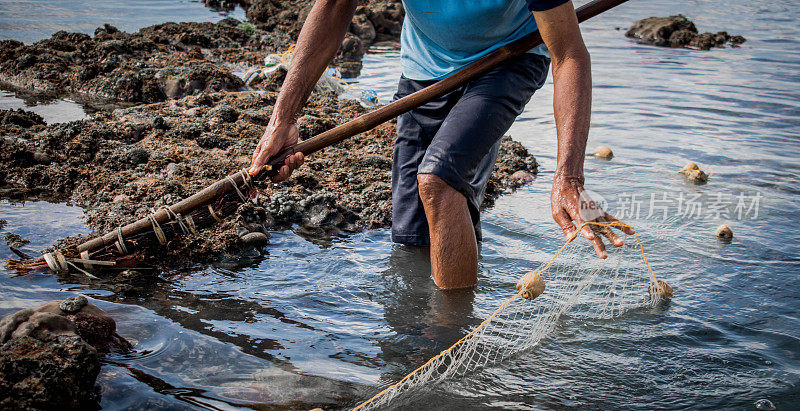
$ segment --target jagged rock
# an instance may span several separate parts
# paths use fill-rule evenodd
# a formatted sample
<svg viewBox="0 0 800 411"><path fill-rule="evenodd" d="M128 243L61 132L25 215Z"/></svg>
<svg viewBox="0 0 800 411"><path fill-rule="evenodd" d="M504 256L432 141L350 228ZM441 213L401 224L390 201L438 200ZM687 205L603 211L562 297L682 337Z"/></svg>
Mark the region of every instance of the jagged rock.
<svg viewBox="0 0 800 411"><path fill-rule="evenodd" d="M665 17L652 17L636 21L626 32L626 36L635 38L641 43L659 46L670 46L670 38L674 32L679 32L697 34L697 29L693 23L685 17L680 15Z"/></svg>
<svg viewBox="0 0 800 411"><path fill-rule="evenodd" d="M68 314L75 314L88 304L88 300L84 296L80 295L78 296L70 297L64 300L59 303L59 308L63 311Z"/></svg>
<svg viewBox="0 0 800 411"><path fill-rule="evenodd" d="M734 47L741 44L746 40L741 36L731 36L725 31L714 33L707 32L700 34L696 28L695 24L682 15L677 15L666 17L651 17L636 21L626 32L627 37L635 38L639 43L667 47L689 47L704 50L708 50L714 47L723 47L726 43Z"/></svg>
<svg viewBox="0 0 800 411"><path fill-rule="evenodd" d="M28 336L11 339L0 346L0 409L51 409L56 406L62 409L99 409L95 382L100 370L100 366L97 351L79 337L74 335L57 335L39 338Z"/></svg>
<svg viewBox="0 0 800 411"><path fill-rule="evenodd" d="M117 351L126 351L131 348L130 343L116 333L116 325L113 319L95 305L88 303L83 295L63 301L50 301L34 309L26 309L6 316L0 319L0 345L13 338L29 337L42 339L60 335L77 335L100 352ZM68 310L61 309L62 306Z"/></svg>
<svg viewBox="0 0 800 411"><path fill-rule="evenodd" d="M99 409L95 382L100 370L98 352L127 351L132 346L115 332L116 325L112 318L81 296L77 296L61 301L51 301L33 309L24 309L0 319L0 395L0 409L51 409L55 406L68 409Z"/></svg>

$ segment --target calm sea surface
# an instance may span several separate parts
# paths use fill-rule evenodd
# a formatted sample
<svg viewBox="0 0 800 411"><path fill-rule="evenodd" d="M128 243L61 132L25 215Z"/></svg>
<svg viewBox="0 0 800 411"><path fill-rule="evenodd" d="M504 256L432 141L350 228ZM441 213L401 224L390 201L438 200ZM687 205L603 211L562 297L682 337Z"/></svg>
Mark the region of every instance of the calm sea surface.
<svg viewBox="0 0 800 411"><path fill-rule="evenodd" d="M676 409L680 408L753 409L757 400L768 399L779 409L800 409L800 213L800 7L796 1L650 1L632 1L581 26L593 60L594 100L589 147L605 144L617 155L607 162L586 158L586 185L616 213L638 229L656 272L678 290L667 309L633 311L614 321L572 321L567 317L540 346L500 366L482 370L473 377L437 388L415 407L441 409L525 408ZM326 246L314 245L290 231L274 232L267 256L240 267L216 265L163 275L164 282L134 295L121 295L60 282L44 273L12 278L0 268L0 315L81 292L117 319L120 333L135 343L136 354L108 356L100 376L103 408L226 408L287 405L297 408L352 406L399 378L457 340L511 294L516 277L547 259L564 242L550 216L548 195L556 158L551 81L536 95L509 133L538 157L542 169L534 183L500 199L483 214L485 240L482 245L478 289L446 298L431 283L427 258L416 250L392 245L387 229L341 237ZM162 0L125 2L0 1L0 37L33 41L61 28L87 32L106 21L128 30L168 20L214 20L224 17L195 3ZM692 19L701 31L726 31L748 38L742 48L702 51L639 46L623 36L625 27L638 18L681 13ZM33 253L62 237L87 233L80 208L38 202L2 203L0 213L9 230L33 241L25 248ZM388 101L400 72L396 51L367 55L360 86L375 89ZM690 159L714 174L704 186L687 185L677 172ZM55 105L37 105L58 122L84 114L63 100ZM716 240L712 232L721 223L730 224L736 237L728 244ZM5 96L0 104L21 104L12 96ZM0 246L0 257L10 258L10 250Z"/></svg>

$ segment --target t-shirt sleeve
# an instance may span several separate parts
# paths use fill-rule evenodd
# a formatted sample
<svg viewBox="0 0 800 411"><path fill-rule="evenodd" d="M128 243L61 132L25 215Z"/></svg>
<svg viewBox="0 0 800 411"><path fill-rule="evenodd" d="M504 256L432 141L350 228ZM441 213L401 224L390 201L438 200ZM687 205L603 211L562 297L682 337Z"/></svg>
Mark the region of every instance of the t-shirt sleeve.
<svg viewBox="0 0 800 411"><path fill-rule="evenodd" d="M565 3L571 0L527 0L529 10L533 12L534 11L544 11L558 6Z"/></svg>

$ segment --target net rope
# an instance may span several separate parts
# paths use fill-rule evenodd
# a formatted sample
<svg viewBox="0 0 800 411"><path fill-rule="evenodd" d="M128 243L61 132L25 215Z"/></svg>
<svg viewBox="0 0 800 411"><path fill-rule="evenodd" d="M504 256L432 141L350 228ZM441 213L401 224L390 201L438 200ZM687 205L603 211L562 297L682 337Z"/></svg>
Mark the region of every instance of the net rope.
<svg viewBox="0 0 800 411"><path fill-rule="evenodd" d="M585 259L585 244L574 240L580 232L579 228L550 259L519 280L517 292L505 301L486 319L461 339L394 384L357 406L354 410L393 408L410 401L436 384L451 382L474 373L482 368L496 365L537 345L555 329L561 316L568 312L572 318L593 319L610 319L636 308L654 306L673 292L666 283L657 279L645 255L643 246L637 234L631 235L636 241L610 251L608 260ZM620 222L605 223L587 222L580 226L590 225L594 228L632 228ZM544 291L530 299L523 297L533 284L544 280Z"/></svg>

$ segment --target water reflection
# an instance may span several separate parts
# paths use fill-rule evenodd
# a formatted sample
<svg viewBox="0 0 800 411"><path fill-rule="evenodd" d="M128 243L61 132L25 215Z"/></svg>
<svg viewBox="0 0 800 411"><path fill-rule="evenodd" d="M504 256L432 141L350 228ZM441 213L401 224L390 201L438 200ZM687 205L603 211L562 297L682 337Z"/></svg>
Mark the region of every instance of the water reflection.
<svg viewBox="0 0 800 411"><path fill-rule="evenodd" d="M438 289L431 278L430 269L429 247L394 245L389 256L386 269L382 274L386 279L386 298L380 302L384 305L384 319L393 332L389 337L381 339L378 343L381 349L381 357L389 366L382 379L387 382L396 380L451 345L463 336L466 331L481 322L472 312L476 292L472 289L443 291Z"/></svg>

